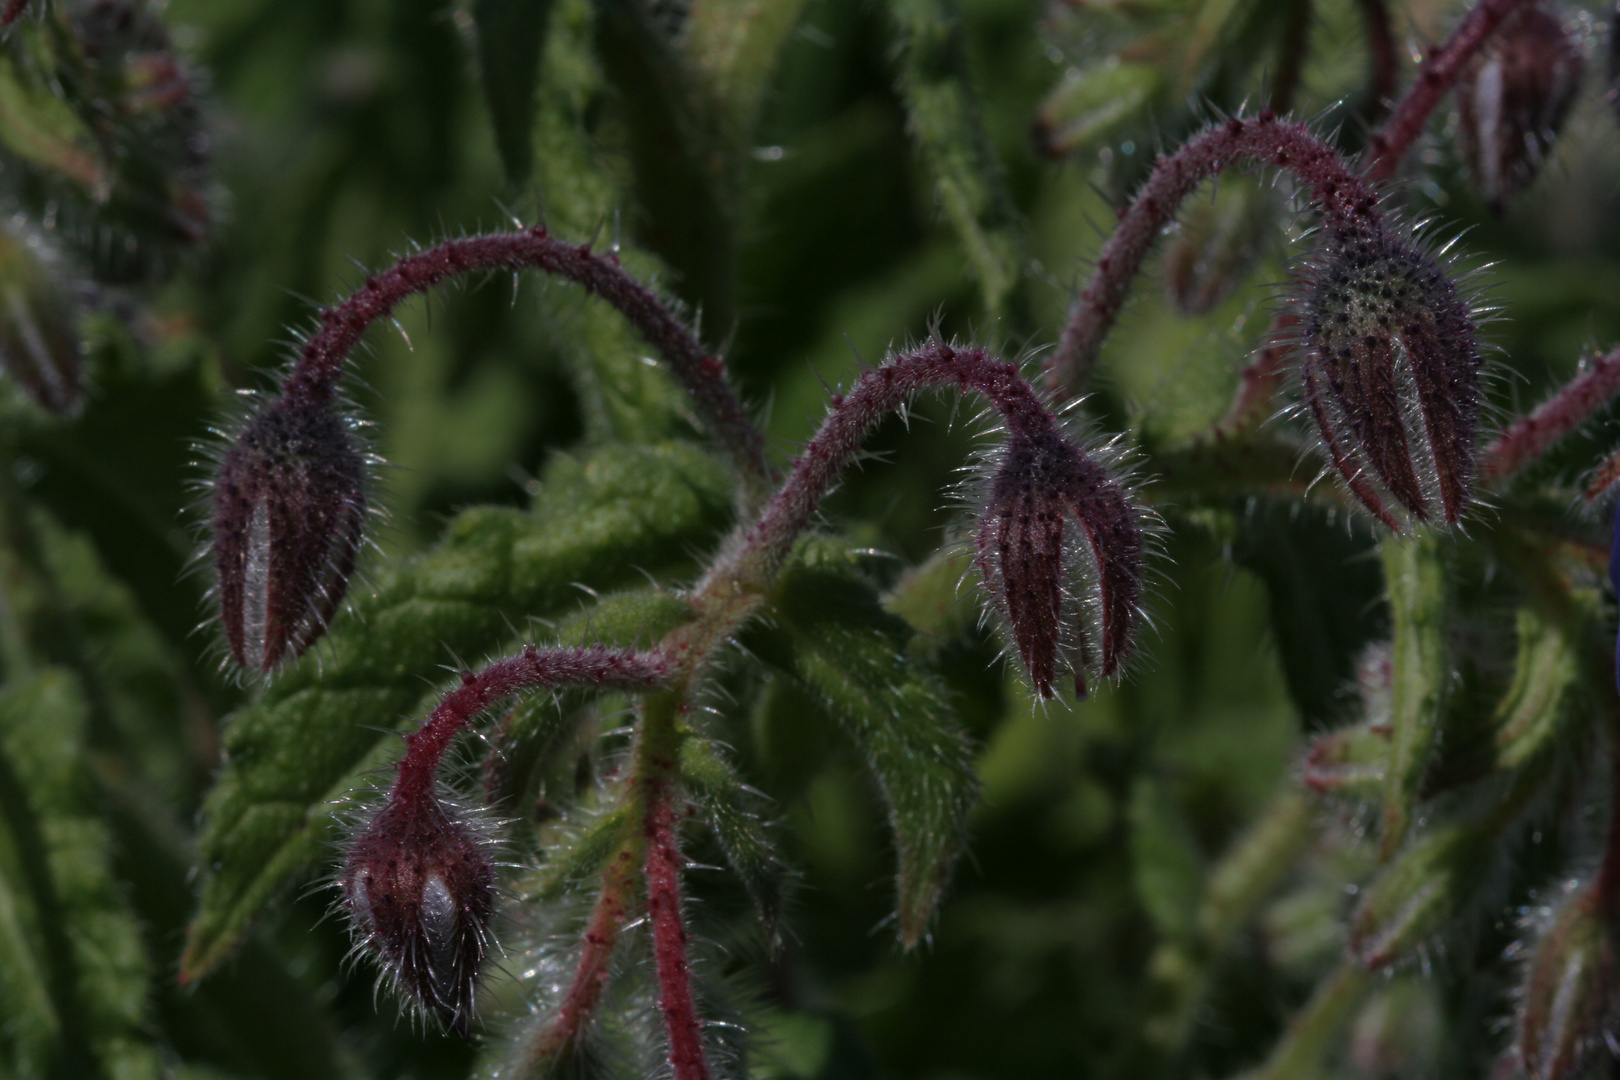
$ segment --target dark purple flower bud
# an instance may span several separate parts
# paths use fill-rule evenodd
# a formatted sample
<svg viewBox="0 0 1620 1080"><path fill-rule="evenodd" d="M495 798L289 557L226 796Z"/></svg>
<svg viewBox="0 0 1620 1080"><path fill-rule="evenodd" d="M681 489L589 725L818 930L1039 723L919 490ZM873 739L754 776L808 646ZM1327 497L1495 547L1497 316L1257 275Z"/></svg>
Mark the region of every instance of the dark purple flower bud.
<svg viewBox="0 0 1620 1080"><path fill-rule="evenodd" d="M231 653L237 663L252 674L266 674L301 654L323 634L345 593L359 549L366 510L364 456L347 422L324 403L280 396L261 408L248 422L224 456L213 488L212 551L220 613Z"/></svg>
<svg viewBox="0 0 1620 1080"><path fill-rule="evenodd" d="M492 843L482 830L450 803L435 796L430 782L418 785L400 785L354 840L342 873L342 887L359 947L373 954L399 992L460 1036L468 1037L479 970L488 945L488 929L496 908L495 872L487 851Z"/></svg>
<svg viewBox="0 0 1620 1080"><path fill-rule="evenodd" d="M1575 891L1566 899L1533 946L1520 989L1520 1005L1515 1045L1519 1059L1530 1080L1565 1080L1585 1074L1600 1060L1620 1018L1620 969L1616 965L1616 929L1613 913L1607 910L1596 881Z"/></svg>
<svg viewBox="0 0 1620 1080"><path fill-rule="evenodd" d="M1509 14L1470 64L1455 91L1460 150L1477 187L1493 211L1500 213L1506 201L1532 182L1553 143L1573 101L1585 63L1578 37L1544 4L1532 2Z"/></svg>
<svg viewBox="0 0 1620 1080"><path fill-rule="evenodd" d="M1401 524L1390 499L1417 519L1455 523L1467 508L1474 473L1481 359L1472 314L1453 281L1435 260L1407 242L1382 231L1331 238L1299 313L1304 395L1331 458L1353 492L1375 516L1397 530Z"/></svg>
<svg viewBox="0 0 1620 1080"><path fill-rule="evenodd" d="M1143 516L1103 466L1055 431L1010 435L988 489L988 499L976 535L976 561L998 611L1038 693L1051 698L1060 667L1073 673L1077 695L1086 694L1088 670L1103 679L1115 674L1130 654L1142 590L1144 537Z"/></svg>
<svg viewBox="0 0 1620 1080"><path fill-rule="evenodd" d="M74 307L40 254L24 239L0 230L0 365L37 405L59 415L70 415L78 411L82 396L80 344Z"/></svg>

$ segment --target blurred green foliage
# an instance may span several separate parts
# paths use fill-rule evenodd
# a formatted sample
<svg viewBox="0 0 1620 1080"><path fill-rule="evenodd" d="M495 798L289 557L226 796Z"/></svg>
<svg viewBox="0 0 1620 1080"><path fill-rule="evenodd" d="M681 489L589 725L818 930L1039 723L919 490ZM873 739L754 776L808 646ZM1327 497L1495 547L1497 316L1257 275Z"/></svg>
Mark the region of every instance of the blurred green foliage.
<svg viewBox="0 0 1620 1080"><path fill-rule="evenodd" d="M77 417L48 418L8 388L0 416L0 1074L26 1077L454 1078L473 1070L475 1049L402 1020L331 916L336 800L392 757L390 732L424 713L443 664L477 660L587 609L590 590L688 582L729 521L725 479L693 445L684 404L615 315L563 284L489 277L414 302L372 335L351 387L385 466L378 499L387 509L342 633L262 693L222 676L192 558L210 426L232 423L234 390L268 388L314 311L414 244L522 220L622 248L626 264L680 298L762 415L780 463L814 430L829 392L888 349L938 328L1018 353L1053 340L1077 274L1145 164L1212 113L1261 96L1290 40L1279 11L1257 0L1044 4L1023 0L782 0L643 9L625 0L170 0L163 17L190 63L215 170L211 234L164 280L104 295L85 318L88 399ZM753 1032L746 1070L758 1079L1223 1076L1260 1064L1301 1006L1324 1025L1292 1032L1300 1072L1354 1078L1479 1075L1496 1049L1508 973L1494 958L1513 933L1500 919L1450 943L1447 965L1369 988L1343 961L1345 922L1376 923L1381 909L1344 892L1371 875L1370 855L1343 837L1367 822L1304 803L1291 767L1313 735L1358 715L1357 666L1368 644L1423 621L1422 663L1443 638L1479 642L1480 670L1412 674L1427 729L1409 731L1385 782L1415 801L1433 740L1466 736L1469 707L1509 688L1568 683L1581 633L1520 626L1549 671L1513 673L1513 610L1525 592L1483 572L1495 556L1462 542L1451 622L1437 626L1434 595L1388 614L1373 537L1337 508L1246 493L1171 498L1153 588L1158 626L1133 677L1078 704L1035 704L975 616L959 562L926 562L962 528L948 491L978 432L954 401L930 401L877 432L872 456L827 505L833 555L784 579L779 618L745 638L714 699L719 747L693 745L725 815L769 814L782 863L742 826L716 840L759 871L741 883L695 873L700 927L728 950L705 961ZM1582 99L1553 166L1512 213L1490 218L1439 138L1404 198L1490 262L1502 409L1518 409L1570 374L1583 348L1620 338L1620 134L1595 90ZM1090 411L1105 433L1130 432L1152 450L1185 441L1221 417L1272 310L1266 289L1304 242L1285 213L1241 288L1189 318L1150 274L1108 348ZM1353 0L1290 1L1310 16L1294 105L1357 144L1365 59ZM1431 940L1501 876L1475 832L1430 831L1397 862L1452 857L1463 897L1425 895L1434 925L1369 931ZM893 842L884 822L909 793L873 783L861 751L973 776L978 802L918 802L937 817ZM1600 426L1536 470L1556 496L1609 438ZM779 951L736 929L743 889L782 918ZM903 954L889 933L898 845L902 925L920 935L935 891L947 897L921 948ZM955 714L961 729L887 730L881 692L917 698L895 715ZM1499 766L1539 779L1558 724L1523 716L1537 743ZM578 748L561 712L515 720L509 737ZM1548 830L1521 857L1533 879L1583 843ZM205 904L189 963L216 968L190 986L175 977L196 903L195 864ZM1433 38L1452 8L1414 2L1397 30ZM918 872L914 847L938 859L967 850L950 883ZM38 217L51 197L23 183L4 209ZM680 22L695 51L670 56L659 19ZM544 798L588 805L569 777L545 780ZM764 795L746 806L723 803L734 772ZM1038 155L1035 119L1070 152L1061 162Z"/></svg>

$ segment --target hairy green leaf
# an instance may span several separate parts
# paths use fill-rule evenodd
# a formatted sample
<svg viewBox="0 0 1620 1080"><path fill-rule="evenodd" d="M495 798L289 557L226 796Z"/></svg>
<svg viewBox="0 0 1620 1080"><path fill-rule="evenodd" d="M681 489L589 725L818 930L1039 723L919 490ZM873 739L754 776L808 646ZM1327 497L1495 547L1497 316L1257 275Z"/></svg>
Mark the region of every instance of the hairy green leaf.
<svg viewBox="0 0 1620 1080"><path fill-rule="evenodd" d="M327 645L316 648L233 719L225 734L226 766L206 804L199 853L204 868L201 899L182 963L183 978L196 979L229 953L259 909L285 882L319 857L334 828L333 804L395 752L384 731L417 721L439 696L420 681L451 655L477 658L509 642L515 621L560 613L579 595L576 584L608 588L639 576L638 568L665 569L683 550L708 541L727 518L728 486L723 469L689 443L607 448L581 458L560 457L547 470L536 506L528 513L490 508L470 510L454 521L440 547L397 570L335 622Z"/></svg>
<svg viewBox="0 0 1620 1080"><path fill-rule="evenodd" d="M50 668L32 676L14 678L0 694L0 956L0 1009L9 1019L0 1030L0 1058L9 1074L24 1078L62 1075L142 1078L158 1076L157 1058L145 1034L150 973L138 925L124 902L110 868L111 837L101 819L84 757L88 707L72 675Z"/></svg>
<svg viewBox="0 0 1620 1080"><path fill-rule="evenodd" d="M764 800L745 787L739 775L718 746L694 734L682 741L678 771L687 790L700 807L733 870L739 875L765 924L768 938L774 939L781 906L781 862L767 832L761 805Z"/></svg>
<svg viewBox="0 0 1620 1080"><path fill-rule="evenodd" d="M1023 223L1006 187L1003 166L982 124L968 66L960 12L954 0L891 0L900 46L900 87L907 107L909 128L932 174L939 205L965 248L969 264L978 277L985 310L992 320L1003 315L1021 279L1027 244Z"/></svg>
<svg viewBox="0 0 1620 1080"><path fill-rule="evenodd" d="M773 591L766 619L776 626L745 635L745 646L793 677L836 719L865 757L876 778L888 808L898 856L897 903L900 939L909 947L923 939L964 841L965 820L978 792L969 746L936 675L906 655L910 627L882 609L878 595L859 573L854 552L839 541L817 538L802 543Z"/></svg>

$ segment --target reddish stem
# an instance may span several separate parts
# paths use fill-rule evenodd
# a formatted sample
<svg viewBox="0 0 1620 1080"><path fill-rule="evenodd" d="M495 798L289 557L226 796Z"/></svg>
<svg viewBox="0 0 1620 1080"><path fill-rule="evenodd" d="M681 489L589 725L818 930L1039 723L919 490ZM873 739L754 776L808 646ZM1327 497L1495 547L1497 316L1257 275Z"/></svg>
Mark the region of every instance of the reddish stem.
<svg viewBox="0 0 1620 1080"><path fill-rule="evenodd" d="M629 913L629 897L635 883L637 867L636 850L638 839L621 847L606 870L600 895L583 935L580 957L571 983L555 1016L527 1058L531 1063L554 1062L578 1044L586 1023L594 1011L608 980L611 960Z"/></svg>
<svg viewBox="0 0 1620 1080"><path fill-rule="evenodd" d="M1387 7L1384 0L1358 0L1362 12L1370 65L1367 105L1363 111L1363 120L1371 126L1387 114L1394 94L1398 69L1398 58Z"/></svg>
<svg viewBox="0 0 1620 1080"><path fill-rule="evenodd" d="M455 736L486 708L503 698L519 691L543 687L588 686L606 689L652 689L668 683L675 666L661 654L609 649L600 647L541 650L529 645L518 655L501 660L478 672L463 672L462 685L447 694L420 728L406 737L407 750L399 765L391 798L409 798L430 793L439 764Z"/></svg>
<svg viewBox="0 0 1620 1080"><path fill-rule="evenodd" d="M1380 185L1391 177L1423 129L1428 119L1446 93L1454 86L1467 64L1511 11L1526 0L1478 0L1443 46L1431 46L1417 74L1415 83L1395 108L1385 126L1372 137L1368 147L1369 157L1365 178L1369 184Z"/></svg>
<svg viewBox="0 0 1620 1080"><path fill-rule="evenodd" d="M1241 372L1239 389L1226 415L1218 422L1213 431L1215 438L1230 438L1262 421L1270 411L1270 402L1282 385L1287 361L1292 349L1292 334L1298 322L1298 317L1290 313L1280 313L1275 317L1269 336L1269 341Z"/></svg>
<svg viewBox="0 0 1620 1080"><path fill-rule="evenodd" d="M1500 482L1548 450L1559 440L1583 423L1620 393L1620 348L1594 360L1579 374L1528 415L1512 423L1484 452L1480 475L1484 483Z"/></svg>
<svg viewBox="0 0 1620 1080"><path fill-rule="evenodd" d="M687 949L689 936L683 920L680 875L682 865L676 830L673 782L665 777L649 778L649 803L645 822L647 898L660 991L660 1005L665 1021L671 1067L675 1080L708 1080L709 1072L702 1045L701 1028L693 997Z"/></svg>
<svg viewBox="0 0 1620 1080"><path fill-rule="evenodd" d="M1613 678L1604 680L1604 708L1608 714L1611 766L1610 812L1603 854L1594 889L1594 901L1604 909L1613 911L1620 907L1620 701L1615 700Z"/></svg>
<svg viewBox="0 0 1620 1080"><path fill-rule="evenodd" d="M30 0L8 0L4 9L0 14L0 27L9 26L18 20L27 8Z"/></svg>
<svg viewBox="0 0 1620 1080"><path fill-rule="evenodd" d="M403 258L391 268L368 278L364 286L335 307L320 311L321 328L306 342L283 394L323 402L331 399L346 360L367 328L404 300L449 278L479 271L535 269L567 278L615 306L659 353L692 397L698 416L728 456L752 497L762 497L772 484L762 436L726 383L722 361L708 351L650 289L631 277L612 254L596 255L588 245L576 245L554 238L542 226L527 231L464 237Z"/></svg>
<svg viewBox="0 0 1620 1080"><path fill-rule="evenodd" d="M710 571L708 582L743 580L763 587L785 560L795 539L809 526L821 500L832 487L839 473L854 458L869 428L921 391L947 384L982 395L997 409L1009 434L1037 439L1059 431L1057 421L1014 364L995 358L979 347L956 348L935 339L916 349L893 355L878 367L864 371L847 394L833 396L829 416L792 466L789 476L748 531L736 554Z"/></svg>
<svg viewBox="0 0 1620 1080"><path fill-rule="evenodd" d="M1118 316L1133 279L1160 232L1199 183L1236 162L1255 161L1291 170L1309 189L1331 239L1383 228L1374 191L1347 167L1336 151L1311 133L1303 124L1276 120L1268 109L1257 119L1232 119L1188 141L1171 157L1161 158L1099 255L1092 278L1073 305L1062 339L1046 365L1049 389L1065 397L1078 395L1087 384L1102 344Z"/></svg>

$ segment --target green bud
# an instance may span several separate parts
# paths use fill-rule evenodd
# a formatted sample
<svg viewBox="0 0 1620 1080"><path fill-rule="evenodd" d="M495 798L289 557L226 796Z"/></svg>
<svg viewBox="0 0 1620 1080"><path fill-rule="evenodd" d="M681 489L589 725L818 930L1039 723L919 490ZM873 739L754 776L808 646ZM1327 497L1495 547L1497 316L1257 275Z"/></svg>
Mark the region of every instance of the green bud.
<svg viewBox="0 0 1620 1080"><path fill-rule="evenodd" d="M80 345L74 306L57 282L39 251L26 240L0 229L0 365L37 405L61 416L76 413L82 400Z"/></svg>
<svg viewBox="0 0 1620 1080"><path fill-rule="evenodd" d="M1407 959L1416 949L1453 922L1478 895L1491 870L1497 839L1494 831L1467 824L1443 826L1406 849L1364 893L1350 920L1350 953L1369 969L1383 968Z"/></svg>
<svg viewBox="0 0 1620 1080"><path fill-rule="evenodd" d="M1101 63L1084 70L1071 69L1040 106L1034 126L1034 139L1041 151L1052 157L1062 157L1105 139L1139 118L1163 87L1164 77L1157 65L1124 61L1112 56Z"/></svg>
<svg viewBox="0 0 1620 1080"><path fill-rule="evenodd" d="M1520 1003L1515 1048L1529 1080L1565 1080L1582 1075L1600 1060L1600 1053L1615 1026L1620 987L1616 980L1616 925L1612 905L1605 903L1597 881L1575 890L1567 897L1533 947L1520 990Z"/></svg>

